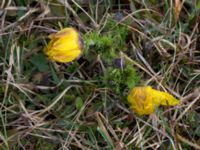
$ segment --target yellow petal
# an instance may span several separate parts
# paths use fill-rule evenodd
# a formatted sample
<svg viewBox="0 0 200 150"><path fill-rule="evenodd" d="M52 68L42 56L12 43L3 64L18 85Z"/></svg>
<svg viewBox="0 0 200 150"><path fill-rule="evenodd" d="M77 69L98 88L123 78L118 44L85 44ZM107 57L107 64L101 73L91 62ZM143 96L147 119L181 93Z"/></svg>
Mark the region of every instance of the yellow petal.
<svg viewBox="0 0 200 150"><path fill-rule="evenodd" d="M180 104L180 101L178 100L174 97L168 93L164 92L160 92L160 98L161 96L160 100L161 98L160 104L163 105L176 106L174 105Z"/></svg>
<svg viewBox="0 0 200 150"><path fill-rule="evenodd" d="M79 49L80 47L78 40L78 37L74 38L76 37L71 38L73 37L67 37L65 38L60 38L53 43L52 48L60 51L65 51L66 49L68 50L75 49Z"/></svg>
<svg viewBox="0 0 200 150"><path fill-rule="evenodd" d="M75 60L73 59L77 57L75 56L79 56L81 52L77 50L73 50L71 53L70 51L65 54L67 55L63 55L63 53L58 53L51 55L51 57L49 59L59 62L64 62L62 63L67 62L69 62Z"/></svg>
<svg viewBox="0 0 200 150"><path fill-rule="evenodd" d="M137 87L133 88L128 96L128 102L129 102L131 106L129 107L139 115L145 115L153 113L157 107L158 107L161 105L168 105L173 106L179 104L179 101L171 95L169 93L163 92L156 90L153 89L149 86L146 86L142 87Z"/></svg>
<svg viewBox="0 0 200 150"><path fill-rule="evenodd" d="M51 40L48 44L46 48L44 49L44 53L47 55L50 60L53 60L59 62L68 62L72 61L80 56L81 52L81 45L79 39L79 35L77 31L73 28L66 28L54 34L51 34L49 37Z"/></svg>

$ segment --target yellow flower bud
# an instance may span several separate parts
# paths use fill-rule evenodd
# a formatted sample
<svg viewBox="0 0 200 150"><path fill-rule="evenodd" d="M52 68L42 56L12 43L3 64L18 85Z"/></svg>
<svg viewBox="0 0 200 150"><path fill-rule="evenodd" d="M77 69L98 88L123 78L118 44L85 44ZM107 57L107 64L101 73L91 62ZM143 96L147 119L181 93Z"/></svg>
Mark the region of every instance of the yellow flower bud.
<svg viewBox="0 0 200 150"><path fill-rule="evenodd" d="M54 34L51 34L49 37L51 40L48 44L46 48L44 49L44 53L47 55L50 60L54 60L54 61L63 63L70 62L77 58L81 55L81 51L82 45L80 37L78 32L73 28L65 28L60 31Z"/></svg>
<svg viewBox="0 0 200 150"><path fill-rule="evenodd" d="M147 115L153 113L157 107L158 107L161 105L170 106L174 106L180 103L180 101L175 98L171 95L169 93L156 90L152 89L152 87L148 86L144 86L146 87L136 87L132 89L128 97L128 102L129 102L131 106L130 108L139 115Z"/></svg>

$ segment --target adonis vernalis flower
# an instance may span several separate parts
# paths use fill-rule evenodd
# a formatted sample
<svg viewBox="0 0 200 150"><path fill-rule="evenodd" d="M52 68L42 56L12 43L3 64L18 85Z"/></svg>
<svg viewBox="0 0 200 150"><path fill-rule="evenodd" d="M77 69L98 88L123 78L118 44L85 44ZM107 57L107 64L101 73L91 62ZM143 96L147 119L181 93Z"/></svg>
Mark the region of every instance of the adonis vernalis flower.
<svg viewBox="0 0 200 150"><path fill-rule="evenodd" d="M54 34L51 34L49 37L51 40L48 44L46 48L45 47L44 52L48 57L49 59L54 61L63 63L70 62L74 60L80 56L82 51L82 49L81 51L82 45L79 33L73 28L65 28L61 30Z"/></svg>
<svg viewBox="0 0 200 150"><path fill-rule="evenodd" d="M180 103L180 101L176 99L176 98L169 94L169 93L156 90L149 86L146 86L142 87L136 87L132 89L128 97L128 101L130 104L131 105L130 108L139 115L147 115L153 113L157 107L158 107L161 105L170 106L174 106Z"/></svg>

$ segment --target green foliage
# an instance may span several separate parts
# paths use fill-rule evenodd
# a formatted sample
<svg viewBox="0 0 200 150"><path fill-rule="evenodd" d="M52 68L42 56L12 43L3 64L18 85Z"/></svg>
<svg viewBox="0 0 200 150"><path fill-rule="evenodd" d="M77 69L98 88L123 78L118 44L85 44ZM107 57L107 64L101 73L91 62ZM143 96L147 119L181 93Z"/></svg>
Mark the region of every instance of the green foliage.
<svg viewBox="0 0 200 150"><path fill-rule="evenodd" d="M45 55L40 53L35 55L30 59L31 62L39 71L44 72L48 70L49 70L48 62L45 56L43 56Z"/></svg>
<svg viewBox="0 0 200 150"><path fill-rule="evenodd" d="M76 109L80 110L83 105L83 101L81 97L77 97L75 101L75 103Z"/></svg>
<svg viewBox="0 0 200 150"><path fill-rule="evenodd" d="M117 94L122 94L124 90L124 89L128 88L130 89L134 87L139 81L139 78L133 66L127 62L123 62L123 66L118 66L118 67L114 64L114 60L116 59L120 59L120 52L126 50L126 40L129 33L127 27L122 25L118 25L114 20L109 20L101 34L97 31L93 31L84 35L85 46L84 53L84 57L90 62L94 61L98 54L100 56L101 60L105 66L106 71L102 74L104 74L101 78L104 86L109 88L114 92ZM124 61L122 57L122 61Z"/></svg>
<svg viewBox="0 0 200 150"><path fill-rule="evenodd" d="M86 58L90 61L94 59L95 56L99 54L102 55L103 58L110 57L108 58L115 56L114 48L112 47L113 45L113 38L109 35L101 35L97 32L95 31L91 33L87 35L87 33L84 37L85 45L84 54Z"/></svg>
<svg viewBox="0 0 200 150"><path fill-rule="evenodd" d="M140 78L138 76L135 70L132 65L127 64L123 69L110 67L107 69L103 79L104 84L108 87L109 87L116 92L116 93L121 94L123 93L124 89L128 87L130 89L134 87L139 81Z"/></svg>
<svg viewBox="0 0 200 150"><path fill-rule="evenodd" d="M73 63L66 67L65 70L66 72L70 74L75 72L79 67L79 63L77 62L73 62Z"/></svg>
<svg viewBox="0 0 200 150"><path fill-rule="evenodd" d="M0 95L1 99L0 128L0 149L60 149L64 148L73 149L114 149L118 148L125 149L143 149L147 148L173 149L172 142L185 149L194 149L175 138L177 133L196 144L200 136L199 117L199 105L198 100L178 121L177 119L194 99L186 101L176 108L160 108L154 115L141 117L136 116L132 113L128 114L127 92L139 83L142 74L144 78L142 82L148 83L157 87L162 85L172 92L188 97L199 85L199 42L198 20L200 8L200 1L184 1L179 20L174 17L174 3L168 0L159 3L155 0L112 1L108 0L95 2L89 1L40 0L16 0L2 2L3 21L0 39L0 56L1 78ZM84 44L83 54L79 59L67 64L63 64L49 61L42 51L50 40L46 39L49 34L63 27L73 27L82 32ZM139 58L133 49L131 44L135 45L135 48L140 50L143 57ZM161 55L163 50L172 56L166 58ZM98 111L101 121L101 127L95 115ZM170 42L176 49L163 42L162 39ZM71 87L65 94L61 94L67 87ZM106 132L107 131L113 142L113 146ZM116 19L117 13L122 15ZM132 140L140 134L138 139Z"/></svg>
<svg viewBox="0 0 200 150"><path fill-rule="evenodd" d="M103 33L99 33L98 31L93 31L84 35L83 37L84 41L85 48L84 49L84 54L87 59L90 60L96 56L98 54L100 54L104 60L104 61L108 61L113 58L117 56L118 56L119 51L122 51L127 48L125 48L126 43L126 39L129 32L128 33L128 29L126 26L118 25L112 20L110 20L106 25L106 26L103 31ZM110 29L111 27L111 31Z"/></svg>
<svg viewBox="0 0 200 150"><path fill-rule="evenodd" d="M99 132L108 145L109 146L108 149L113 149L113 146L108 139L106 135L101 129L102 128L97 127L97 131L99 131Z"/></svg>
<svg viewBox="0 0 200 150"><path fill-rule="evenodd" d="M40 150L38 149L47 150L54 150L56 148L56 144L58 144L47 139L46 140L42 138L38 138L37 142L35 148L36 146L36 149Z"/></svg>

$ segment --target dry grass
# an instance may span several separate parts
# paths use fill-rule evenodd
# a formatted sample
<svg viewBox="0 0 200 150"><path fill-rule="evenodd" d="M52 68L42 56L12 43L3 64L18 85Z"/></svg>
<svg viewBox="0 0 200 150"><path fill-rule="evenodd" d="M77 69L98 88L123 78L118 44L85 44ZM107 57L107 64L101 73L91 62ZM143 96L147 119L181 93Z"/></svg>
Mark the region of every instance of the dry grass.
<svg viewBox="0 0 200 150"><path fill-rule="evenodd" d="M153 0L145 1L134 0L130 2L126 0L119 1L103 0L98 0L94 3L86 0L79 1L49 0L1 0L0 5L0 88L1 101L0 106L0 149L40 149L44 150L63 149L114 149L118 150L127 149L181 149L200 149L200 79L200 31L200 2L196 0L185 0L178 17L175 16L173 0L165 0L158 2ZM82 34L85 44L83 55L79 60L68 64L59 64L47 60L42 51L48 41L47 35L67 26L72 26L78 29ZM158 109L153 115L140 117L130 111L126 98L131 86L137 85L150 85L160 90L167 91L177 97L182 102L179 106ZM128 64L122 72L113 65L113 61L120 58ZM133 78L133 83L128 82L129 77Z"/></svg>

